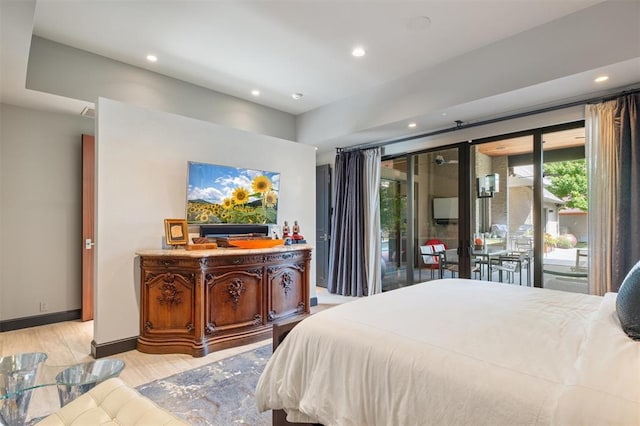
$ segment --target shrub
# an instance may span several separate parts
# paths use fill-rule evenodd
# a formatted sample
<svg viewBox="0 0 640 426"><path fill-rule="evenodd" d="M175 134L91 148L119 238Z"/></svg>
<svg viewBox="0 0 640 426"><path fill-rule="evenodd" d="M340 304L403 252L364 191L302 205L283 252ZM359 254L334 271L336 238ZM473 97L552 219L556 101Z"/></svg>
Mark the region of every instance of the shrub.
<svg viewBox="0 0 640 426"><path fill-rule="evenodd" d="M566 249L575 247L577 243L577 239L574 235L570 234L563 234L558 237L556 243L557 247L560 248Z"/></svg>

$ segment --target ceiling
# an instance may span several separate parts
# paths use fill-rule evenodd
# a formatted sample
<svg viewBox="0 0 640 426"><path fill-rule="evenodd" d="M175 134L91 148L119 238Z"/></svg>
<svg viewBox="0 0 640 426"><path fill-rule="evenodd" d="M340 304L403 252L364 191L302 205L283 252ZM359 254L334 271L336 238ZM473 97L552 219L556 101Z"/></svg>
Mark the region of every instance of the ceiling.
<svg viewBox="0 0 640 426"><path fill-rule="evenodd" d="M490 156L506 156L533 153L533 136L524 136L522 137L505 139L494 142L484 143L478 146L478 152ZM579 128L566 130L544 134L543 137L544 151L548 151L560 149L576 147L585 145L585 130L583 126Z"/></svg>
<svg viewBox="0 0 640 426"><path fill-rule="evenodd" d="M451 1L432 0L418 1L279 1L275 0L245 1L110 1L26 1L35 5L31 14L3 7L1 101L30 107L79 113L88 103L27 89L24 85L31 34L295 115L297 119L299 141L319 145L352 144L401 136L427 129L406 129L407 120L428 121L430 129L451 125L455 119L476 120L527 105L531 106L640 82L640 59L635 51L630 60L607 63L596 70L558 62L557 71L531 80L499 89L501 76L493 76L496 84L493 97L480 93L473 97L473 77L460 82L459 87L438 90L437 81L426 96L434 105L399 105L397 99L426 91L424 76L446 74L446 65L517 37L524 38L543 26L599 4L600 0L541 1L537 0L501 1L479 0ZM332 108L338 111L346 105L358 105L372 93L383 94L393 112L384 116L372 110L369 117L349 118L358 124L321 135L309 135L310 122L317 121ZM593 72L613 72L617 70L620 76L599 88L593 84ZM438 96L452 98L456 88L471 95L436 103ZM350 54L355 45L366 49L365 57L355 58ZM148 54L155 54L159 60L152 64L145 59ZM292 93L303 93L302 99L293 100ZM259 97L251 94L253 89L261 91ZM514 103L513 95L517 90L520 95ZM477 86L487 87L480 79Z"/></svg>

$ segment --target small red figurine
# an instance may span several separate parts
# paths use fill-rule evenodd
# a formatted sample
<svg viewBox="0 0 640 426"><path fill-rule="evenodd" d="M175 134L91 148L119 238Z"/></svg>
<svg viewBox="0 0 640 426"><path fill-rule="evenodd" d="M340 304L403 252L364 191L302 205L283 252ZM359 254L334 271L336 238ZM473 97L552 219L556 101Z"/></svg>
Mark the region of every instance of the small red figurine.
<svg viewBox="0 0 640 426"><path fill-rule="evenodd" d="M304 239L302 235L300 233L300 229L297 221L298 220L294 221L293 229L293 233L292 238L295 240L302 240Z"/></svg>

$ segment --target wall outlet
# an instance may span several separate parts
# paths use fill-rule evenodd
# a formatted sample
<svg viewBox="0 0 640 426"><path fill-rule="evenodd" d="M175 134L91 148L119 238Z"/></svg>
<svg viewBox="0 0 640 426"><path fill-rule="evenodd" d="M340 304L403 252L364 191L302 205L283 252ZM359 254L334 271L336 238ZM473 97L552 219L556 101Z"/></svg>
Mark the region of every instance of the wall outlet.
<svg viewBox="0 0 640 426"><path fill-rule="evenodd" d="M48 303L43 301L41 301L40 304L40 312L47 312L48 310Z"/></svg>

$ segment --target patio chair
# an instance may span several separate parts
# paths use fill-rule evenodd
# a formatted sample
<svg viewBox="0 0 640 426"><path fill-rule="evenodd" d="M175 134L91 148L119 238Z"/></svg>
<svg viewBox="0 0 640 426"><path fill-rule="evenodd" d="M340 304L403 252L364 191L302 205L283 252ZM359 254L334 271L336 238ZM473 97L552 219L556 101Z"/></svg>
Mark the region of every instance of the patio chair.
<svg viewBox="0 0 640 426"><path fill-rule="evenodd" d="M443 272L440 267L441 263L442 252L436 251L433 245L425 245L420 247L420 251L423 262L427 269L431 269L431 279L434 280L434 271L437 270L439 271L439 277L442 278L443 276Z"/></svg>
<svg viewBox="0 0 640 426"><path fill-rule="evenodd" d="M522 285L523 279L523 270L526 269L527 285L530 286L531 282L531 276L529 268L530 262L530 257L524 253L514 252L506 255L499 256L495 264L492 265L492 270L496 270L499 271L499 281L503 283L503 273L506 272L506 277L509 283L514 283L515 273L519 273L519 285Z"/></svg>

